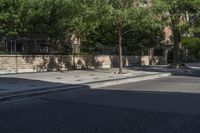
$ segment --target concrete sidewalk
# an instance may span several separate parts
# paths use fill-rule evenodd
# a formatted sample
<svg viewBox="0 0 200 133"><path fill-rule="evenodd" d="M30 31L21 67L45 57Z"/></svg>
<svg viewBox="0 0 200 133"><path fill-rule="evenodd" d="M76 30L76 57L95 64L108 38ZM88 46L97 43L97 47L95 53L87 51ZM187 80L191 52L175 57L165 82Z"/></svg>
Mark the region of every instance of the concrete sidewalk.
<svg viewBox="0 0 200 133"><path fill-rule="evenodd" d="M0 75L0 102L2 101L4 102L23 97L28 97L58 91L62 91L78 89L87 87L88 88L95 88L114 85L140 81L157 78L169 76L170 74L171 73L151 72L137 71L125 69L125 73L127 73L121 75L116 73L118 69L107 69L109 70L104 70L84 71L80 70L76 71L67 71L62 73L58 72L35 73L20 74L4 75Z"/></svg>

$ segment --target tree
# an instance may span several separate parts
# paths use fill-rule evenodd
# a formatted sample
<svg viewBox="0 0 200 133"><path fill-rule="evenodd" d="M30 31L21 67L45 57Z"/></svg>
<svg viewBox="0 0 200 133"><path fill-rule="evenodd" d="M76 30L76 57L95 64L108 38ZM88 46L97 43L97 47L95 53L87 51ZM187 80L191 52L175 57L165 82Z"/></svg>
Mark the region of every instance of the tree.
<svg viewBox="0 0 200 133"><path fill-rule="evenodd" d="M119 54L119 74L122 74L123 72L122 67L123 69L123 61L122 44L122 40L123 32L122 30L129 24L134 20L130 18L133 13L133 0L126 0L128 1L122 0L111 0L109 1L108 1L104 4L107 6L106 8L108 11L104 19L108 19L105 21L110 23L110 22L114 25L115 25L118 32L118 36Z"/></svg>
<svg viewBox="0 0 200 133"><path fill-rule="evenodd" d="M85 41L83 40L87 38L85 38L87 34L88 34L95 31L96 28L101 24L102 14L104 14L105 10L103 7L104 7L103 2L103 0L72 0L71 3L72 9L71 7L72 18L69 23L69 27L70 27L69 31L77 35L75 36L81 37L81 41Z"/></svg>
<svg viewBox="0 0 200 133"><path fill-rule="evenodd" d="M122 38L123 34L122 31L125 26L129 23L131 23L131 14L132 9L133 11L132 3L133 5L133 0L109 0L111 1L105 0L78 0L74 1L74 7L78 7L73 9L79 12L76 12L77 16L73 19L72 23L75 24L76 30L77 34L81 34L82 33L87 34L89 30L90 31L94 31L98 26L104 23L112 23L112 25L115 25L118 32L119 53L119 72L121 75L123 66L122 57Z"/></svg>
<svg viewBox="0 0 200 133"><path fill-rule="evenodd" d="M200 12L196 12L198 13L192 14L190 22L190 34L191 34L195 37L200 37Z"/></svg>
<svg viewBox="0 0 200 133"><path fill-rule="evenodd" d="M122 48L124 44L126 35L131 32L140 31L144 32L151 34L153 30L153 32L157 34L158 30L160 32L163 27L164 23L161 21L163 16L165 16L165 11L163 10L165 5L162 1L158 0L153 0L154 4L152 5L147 2L143 0L86 0L77 0L73 1L74 5L74 17L71 22L72 22L71 26L76 33L77 34L82 35L82 42L86 37L88 35L93 34L100 31L96 30L99 28L114 27L114 34L117 33L119 52L119 74L123 73L123 57ZM129 35L129 39L131 38ZM111 28L106 28L109 29Z"/></svg>
<svg viewBox="0 0 200 133"><path fill-rule="evenodd" d="M25 0L10 1L12 0L1 0L0 3L0 9L1 7L0 16L0 33L6 36L14 37L15 36L19 35L24 30L22 25L22 21L20 19L20 8L24 1Z"/></svg>
<svg viewBox="0 0 200 133"><path fill-rule="evenodd" d="M184 31L189 29L185 28L186 26L187 28L188 22L187 17L184 16L186 16L196 12L199 12L200 10L200 1L198 0L163 0L168 6L168 15L170 19L170 24L172 27L173 32L174 50L173 65L177 67L178 67L182 64L180 50L181 50L181 46L182 34L186 32Z"/></svg>
<svg viewBox="0 0 200 133"><path fill-rule="evenodd" d="M186 38L182 38L182 45L186 48L188 49L187 58L186 56L186 61L193 61L197 62L195 61L200 61L200 38L194 37L184 37Z"/></svg>
<svg viewBox="0 0 200 133"><path fill-rule="evenodd" d="M106 21L105 22L111 23L115 26L118 33L118 37L119 55L119 73L122 74L123 72L122 67L123 69L123 58L122 47L123 37L128 33L135 30L140 28L144 30L145 29L152 31L156 31L158 29L162 29L160 28L164 25L161 23L162 15L163 17L165 11L160 9L166 9L162 7L166 6L164 5L162 1L156 0L152 1L153 5L148 2L149 1L139 0L111 0L104 4L108 7L104 9L108 10L105 16Z"/></svg>

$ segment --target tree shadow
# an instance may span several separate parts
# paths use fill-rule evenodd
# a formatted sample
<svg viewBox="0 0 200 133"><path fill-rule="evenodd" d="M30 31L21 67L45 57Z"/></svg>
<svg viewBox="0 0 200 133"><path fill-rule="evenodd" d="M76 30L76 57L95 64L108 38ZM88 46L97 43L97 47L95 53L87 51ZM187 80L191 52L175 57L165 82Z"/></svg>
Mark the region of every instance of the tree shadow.
<svg viewBox="0 0 200 133"><path fill-rule="evenodd" d="M24 55L23 58L27 64L31 65L33 70L33 71L40 72L51 71L55 71L72 70L73 69L73 65L71 56L63 55Z"/></svg>
<svg viewBox="0 0 200 133"><path fill-rule="evenodd" d="M62 71L69 70L92 69L100 69L103 63L102 61L98 60L95 56L89 55L78 56L76 55L24 55L23 58L25 60L25 64L32 66L34 71L38 72L53 71Z"/></svg>
<svg viewBox="0 0 200 133"><path fill-rule="evenodd" d="M141 56L123 56L123 65L124 67L128 67L137 66L142 63L141 60ZM110 55L111 67L114 68L119 67L119 56L115 55Z"/></svg>

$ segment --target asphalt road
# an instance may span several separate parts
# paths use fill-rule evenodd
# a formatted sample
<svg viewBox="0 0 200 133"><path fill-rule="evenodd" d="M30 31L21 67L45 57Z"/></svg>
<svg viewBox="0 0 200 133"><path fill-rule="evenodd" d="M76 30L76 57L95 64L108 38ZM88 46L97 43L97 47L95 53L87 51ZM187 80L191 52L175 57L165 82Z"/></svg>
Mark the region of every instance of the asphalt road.
<svg viewBox="0 0 200 133"><path fill-rule="evenodd" d="M147 81L94 89L86 88L81 90L64 92L43 96L37 98L3 104L0 105L0 133L200 133L200 78L197 76L188 75L190 76L176 76Z"/></svg>

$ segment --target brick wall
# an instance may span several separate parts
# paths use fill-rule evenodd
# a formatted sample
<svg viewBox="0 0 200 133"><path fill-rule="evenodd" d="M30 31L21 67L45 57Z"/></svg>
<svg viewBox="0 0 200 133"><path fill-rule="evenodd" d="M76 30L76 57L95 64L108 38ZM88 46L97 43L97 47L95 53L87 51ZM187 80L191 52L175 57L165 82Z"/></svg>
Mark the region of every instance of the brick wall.
<svg viewBox="0 0 200 133"><path fill-rule="evenodd" d="M65 70L78 69L82 69L101 68L105 68L118 67L119 61L117 56L85 56L77 56L75 57L68 55L59 56L55 55L51 56L35 55L16 55L18 56L12 55L1 55L0 58L0 74L9 73L13 73L20 72L18 73L27 72L33 72L52 71ZM159 64L165 64L164 57L155 57L151 58L148 56L142 56L144 57L136 56L124 56L123 59L124 66L142 65Z"/></svg>

